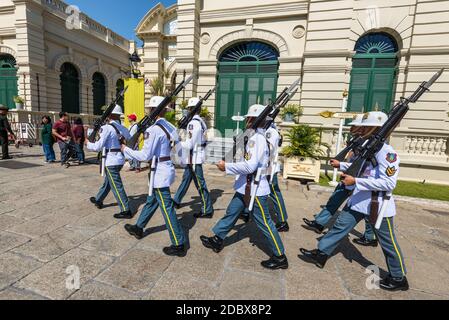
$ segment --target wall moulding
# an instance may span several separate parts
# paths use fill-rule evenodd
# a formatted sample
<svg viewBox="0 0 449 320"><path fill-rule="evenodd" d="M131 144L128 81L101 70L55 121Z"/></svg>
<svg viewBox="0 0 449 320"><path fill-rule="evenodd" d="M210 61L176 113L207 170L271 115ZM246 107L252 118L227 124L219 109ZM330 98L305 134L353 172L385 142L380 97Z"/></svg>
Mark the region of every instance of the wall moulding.
<svg viewBox="0 0 449 320"><path fill-rule="evenodd" d="M218 59L219 55L228 47L233 44L243 41L260 41L265 42L275 47L279 52L281 58L289 57L289 51L287 43L283 37L271 31L260 29L254 29L251 38L247 37L245 29L235 31L231 32L219 38L212 46L209 53L209 59Z"/></svg>

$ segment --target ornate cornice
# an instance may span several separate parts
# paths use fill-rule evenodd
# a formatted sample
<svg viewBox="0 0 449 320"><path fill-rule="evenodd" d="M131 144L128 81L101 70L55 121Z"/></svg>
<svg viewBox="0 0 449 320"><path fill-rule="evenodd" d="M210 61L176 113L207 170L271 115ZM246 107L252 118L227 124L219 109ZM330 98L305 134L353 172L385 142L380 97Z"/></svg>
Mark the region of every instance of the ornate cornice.
<svg viewBox="0 0 449 320"><path fill-rule="evenodd" d="M220 21L245 20L249 17L255 18L266 17L274 15L277 17L299 15L306 15L308 12L308 1L297 1L293 2L280 4L273 2L273 4L265 5L231 8L217 10L203 11L201 13L201 23L215 22Z"/></svg>

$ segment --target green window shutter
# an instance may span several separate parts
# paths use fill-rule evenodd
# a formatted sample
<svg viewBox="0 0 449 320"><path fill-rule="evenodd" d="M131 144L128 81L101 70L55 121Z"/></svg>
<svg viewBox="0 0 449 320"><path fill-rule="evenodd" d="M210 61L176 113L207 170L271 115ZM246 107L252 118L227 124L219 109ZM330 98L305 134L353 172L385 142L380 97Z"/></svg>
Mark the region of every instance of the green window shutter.
<svg viewBox="0 0 449 320"><path fill-rule="evenodd" d="M371 73L370 70L364 71L357 70L353 70L351 77L351 82L349 94L348 105L348 109L352 112L365 112L368 100L369 92L370 77Z"/></svg>
<svg viewBox="0 0 449 320"><path fill-rule="evenodd" d="M16 62L13 56L6 54L2 54L4 55L0 55L0 103L6 106L10 109L15 107L15 104L13 98L18 95L17 81L18 81L16 65Z"/></svg>

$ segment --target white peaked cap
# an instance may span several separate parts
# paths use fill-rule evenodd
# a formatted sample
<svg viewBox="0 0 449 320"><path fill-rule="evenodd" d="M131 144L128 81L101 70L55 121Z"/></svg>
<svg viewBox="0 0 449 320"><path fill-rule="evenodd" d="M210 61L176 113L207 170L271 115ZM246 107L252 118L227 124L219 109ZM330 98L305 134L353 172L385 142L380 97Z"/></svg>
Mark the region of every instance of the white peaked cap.
<svg viewBox="0 0 449 320"><path fill-rule="evenodd" d="M351 126L361 126L362 124L363 119L364 115L365 114L360 114L356 116L354 120L350 123L348 124Z"/></svg>
<svg viewBox="0 0 449 320"><path fill-rule="evenodd" d="M192 97L190 100L189 98L188 107L195 107L200 101L200 99L196 97Z"/></svg>
<svg viewBox="0 0 449 320"><path fill-rule="evenodd" d="M380 127L384 125L388 119L388 117L385 113L376 111L374 112L370 112L368 113L363 117L362 126L367 127Z"/></svg>
<svg viewBox="0 0 449 320"><path fill-rule="evenodd" d="M165 98L160 96L153 96L150 100L149 107L151 108L155 108L159 106L160 104Z"/></svg>
<svg viewBox="0 0 449 320"><path fill-rule="evenodd" d="M124 115L122 110L121 106L120 106L116 104L115 107L111 113L112 114L116 115L120 115L120 116Z"/></svg>
<svg viewBox="0 0 449 320"><path fill-rule="evenodd" d="M250 107L247 115L245 116L246 118L251 117L257 117L265 110L266 106L258 104L255 104Z"/></svg>

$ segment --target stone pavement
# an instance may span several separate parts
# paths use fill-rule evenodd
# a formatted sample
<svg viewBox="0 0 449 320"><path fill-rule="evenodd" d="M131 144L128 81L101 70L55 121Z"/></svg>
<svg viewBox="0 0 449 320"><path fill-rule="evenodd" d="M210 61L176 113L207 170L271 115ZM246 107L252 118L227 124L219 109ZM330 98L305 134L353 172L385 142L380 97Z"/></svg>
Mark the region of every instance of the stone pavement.
<svg viewBox="0 0 449 320"><path fill-rule="evenodd" d="M396 223L398 239L406 259L411 290L405 293L389 293L379 290L368 290L366 267L375 264L385 271L386 265L380 248L364 248L353 245L351 241L364 228L363 223L342 244L325 269L321 270L298 259L298 247L315 248L317 235L300 227L303 217L311 217L330 196L326 190L309 191L294 181L282 184L290 217L291 232L282 235L291 267L285 271L266 271L259 264L266 257L264 241L254 224L244 225L239 222L226 241L226 248L218 255L204 248L199 241L200 234L210 235L212 226L222 216L232 195L232 178L222 176L211 166L205 172L214 201L215 217L211 220L195 220L192 215L199 207L199 199L193 186L185 199L186 205L176 213L189 236L191 248L185 258L171 258L162 254L161 249L170 242L160 211L156 213L148 228L146 237L141 242L127 235L122 226L127 222L114 220L112 216L119 209L113 204L99 212L87 199L96 193L101 181L96 164L65 169L56 164L44 164L40 148L13 150L14 161L0 162L0 299L290 299L449 299L449 206L437 207L431 204L419 205L398 200L399 214ZM123 176L126 189L135 208L141 208L146 198L148 175L126 172ZM67 289L66 282L71 272L70 266L77 266L80 271L81 290ZM182 171L178 169L178 179L172 189L176 191ZM104 203L108 204L114 201L111 195Z"/></svg>

